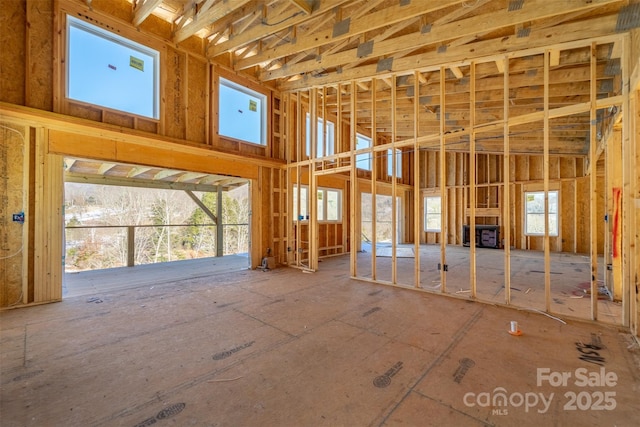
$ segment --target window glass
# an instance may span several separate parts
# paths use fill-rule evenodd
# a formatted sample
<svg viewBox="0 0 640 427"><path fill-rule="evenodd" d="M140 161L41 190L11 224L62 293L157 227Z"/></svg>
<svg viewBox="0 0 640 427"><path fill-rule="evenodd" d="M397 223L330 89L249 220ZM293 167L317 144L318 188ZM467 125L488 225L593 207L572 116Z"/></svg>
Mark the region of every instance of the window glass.
<svg viewBox="0 0 640 427"><path fill-rule="evenodd" d="M324 204L324 199L325 191L321 190L317 190L317 209L318 221L323 221L325 218L324 211L325 213Z"/></svg>
<svg viewBox="0 0 640 427"><path fill-rule="evenodd" d="M442 197L438 196L429 197L425 197L424 202L424 223L425 231L437 232L441 231L441 198Z"/></svg>
<svg viewBox="0 0 640 427"><path fill-rule="evenodd" d="M155 119L159 118L159 66L159 52L70 16L67 16L67 98Z"/></svg>
<svg viewBox="0 0 640 427"><path fill-rule="evenodd" d="M395 149L395 177L401 178L402 174L402 154L400 149ZM390 148L387 152L387 168L388 168L387 172L388 176L394 176L393 171L394 156L393 155L394 150Z"/></svg>
<svg viewBox="0 0 640 427"><path fill-rule="evenodd" d="M342 220L342 190L325 188L319 188L317 191L317 209L318 221L329 221L338 222ZM308 186L304 185L300 188L301 197L300 195L301 203L300 208L302 216L298 217L297 208L297 185L293 186L293 219L305 220L309 220L309 201L307 197L308 191Z"/></svg>
<svg viewBox="0 0 640 427"><path fill-rule="evenodd" d="M325 122L322 118L318 118L317 123L316 158L333 155L335 152L335 124L327 119L325 127ZM309 113L306 114L306 152L308 156L311 156L311 126ZM324 133L326 131L326 146L325 148Z"/></svg>
<svg viewBox="0 0 640 427"><path fill-rule="evenodd" d="M361 169L368 170L372 170L371 163L371 153L356 154L356 167ZM356 150L367 148L370 148L372 143L371 138L365 136L360 134L356 134Z"/></svg>
<svg viewBox="0 0 640 427"><path fill-rule="evenodd" d="M266 133L266 97L264 94L254 91L224 78L220 78L219 91L218 115L219 119L219 135L240 140L256 144L265 145L267 140Z"/></svg>
<svg viewBox="0 0 640 427"><path fill-rule="evenodd" d="M301 199L300 208L300 217L298 217L298 202L297 204L298 192L297 187L298 186L294 185L293 190L293 219L304 220L308 219L308 202L307 193L308 189L305 185L300 188L300 201Z"/></svg>
<svg viewBox="0 0 640 427"><path fill-rule="evenodd" d="M544 235L545 231L544 219L545 217L545 199L543 190L538 192L525 192L525 235ZM548 191L548 218L549 236L558 236L558 191Z"/></svg>
<svg viewBox="0 0 640 427"><path fill-rule="evenodd" d="M336 190L327 190L326 195L327 193L327 221L337 221L341 220L341 209L340 200L341 192Z"/></svg>

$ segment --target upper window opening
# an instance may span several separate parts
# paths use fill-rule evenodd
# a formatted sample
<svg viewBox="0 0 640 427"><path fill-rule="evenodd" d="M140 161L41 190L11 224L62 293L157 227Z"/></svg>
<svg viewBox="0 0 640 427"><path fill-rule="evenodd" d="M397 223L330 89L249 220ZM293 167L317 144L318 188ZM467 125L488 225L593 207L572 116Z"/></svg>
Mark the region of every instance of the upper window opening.
<svg viewBox="0 0 640 427"><path fill-rule="evenodd" d="M371 153L356 154L356 167L362 169L370 171L372 168ZM358 133L356 136L356 150L364 149L365 148L369 148L372 146L372 142L371 138L365 136Z"/></svg>
<svg viewBox="0 0 640 427"><path fill-rule="evenodd" d="M402 153L400 149L389 149L387 153L387 175L393 177L394 175L393 167L394 161L394 151L395 153L395 177L400 178L402 177Z"/></svg>
<svg viewBox="0 0 640 427"><path fill-rule="evenodd" d="M525 192L525 235L530 235L539 236L545 234L545 194L543 190L536 192ZM558 191L548 191L548 230L549 236L558 236Z"/></svg>
<svg viewBox="0 0 640 427"><path fill-rule="evenodd" d="M224 78L220 78L219 91L219 135L255 144L267 145L267 97L263 94L247 88Z"/></svg>
<svg viewBox="0 0 640 427"><path fill-rule="evenodd" d="M159 119L159 52L71 16L67 16L67 98L155 119Z"/></svg>
<svg viewBox="0 0 640 427"><path fill-rule="evenodd" d="M327 120L326 122L321 118L317 118L317 125L316 156L318 158L333 155L335 152L334 148L335 146L335 126L333 122ZM308 156L311 156L311 129L310 114L306 113L306 152ZM326 144L325 141L325 131L326 133Z"/></svg>

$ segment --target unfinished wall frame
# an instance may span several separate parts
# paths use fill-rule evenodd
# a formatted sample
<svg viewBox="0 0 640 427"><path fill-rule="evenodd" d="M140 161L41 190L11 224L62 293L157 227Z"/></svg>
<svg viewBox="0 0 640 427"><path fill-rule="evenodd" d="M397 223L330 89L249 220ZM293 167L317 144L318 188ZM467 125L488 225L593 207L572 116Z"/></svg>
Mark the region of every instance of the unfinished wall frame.
<svg viewBox="0 0 640 427"><path fill-rule="evenodd" d="M478 288L476 244L469 245L469 295L458 294L447 285L446 272L448 246L462 244L462 224L474 229L476 225L495 226L500 230L500 245L504 253L505 290L499 303L512 306L511 266L515 250L536 250L542 252L544 298L538 308L547 313L572 317L552 304L552 259L560 252L589 253L592 278L589 293L591 312L588 318L602 320L597 314L599 277L598 260L605 253L604 224L597 224L607 209L595 195L605 182L605 172L589 165L594 164L613 134L601 135L609 124L600 111L610 108L620 110L625 100L619 76L606 76L603 63L609 59L611 43L623 44L625 35L556 45L403 73L382 74L373 79L339 83L334 107L327 88L320 86L310 89L311 116L324 116L327 111L339 111L341 134L350 135L350 150L345 151L351 185L351 276L363 280L480 300L487 299ZM378 249L374 238L370 254L357 253L362 194L375 198L387 181L393 200L401 196L403 219L392 213L392 229L404 220L403 237L416 254L408 286L399 276L397 249L402 244L393 237L389 277L380 277ZM551 236L547 221L540 237L526 235L524 227L524 192L536 187L545 193L544 216L549 217L549 191L560 191L558 237ZM418 255L425 244L439 244L439 290L421 283L422 265ZM438 194L442 201L441 233L425 233L422 203L425 194ZM400 147L407 157L402 166L410 166L399 181L388 179L385 151ZM327 158L301 159L290 158L292 168L310 164L309 181L327 173ZM564 100L554 84L574 80L577 94L571 102ZM372 154L371 171L365 173L356 167L356 157L365 153ZM356 133L368 133L372 140L371 149L355 149ZM613 78L614 93L604 93L598 81ZM343 102L342 91L351 87L350 100ZM628 324L629 314L615 318L619 324ZM580 205L584 188L589 196L587 206ZM318 244L311 239L309 251L317 254ZM582 144L572 143L578 135L585 135ZM364 272L359 265L363 254L367 260ZM576 124L586 122L588 130L581 129ZM349 112L348 120L343 120L342 112ZM371 215L375 218L376 208L373 202ZM623 301L631 296L621 291ZM292 93L300 98L303 89ZM585 234L582 224L590 224ZM314 101L317 93L323 102ZM624 288L617 282L616 289Z"/></svg>

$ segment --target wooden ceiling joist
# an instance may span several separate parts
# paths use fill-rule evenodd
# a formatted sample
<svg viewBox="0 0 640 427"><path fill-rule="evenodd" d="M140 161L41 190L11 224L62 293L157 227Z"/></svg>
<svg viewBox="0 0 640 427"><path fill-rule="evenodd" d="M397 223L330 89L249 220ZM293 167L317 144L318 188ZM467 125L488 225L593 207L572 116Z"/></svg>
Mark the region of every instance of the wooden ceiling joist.
<svg viewBox="0 0 640 427"><path fill-rule="evenodd" d="M479 33L486 33L506 27L510 27L516 24L574 12L578 10L587 10L600 6L612 3L619 2L619 0L595 0L587 3L581 0L571 0L560 2L549 2L545 0L527 0L526 6L516 12L502 11L484 14L440 25L433 25L427 33L415 32L383 41L374 44L370 56L377 57L392 55L397 52L411 48L419 49L426 44L436 44L450 41L453 33L459 38L471 37L471 41ZM317 69L331 69L342 66L358 59L358 49L355 48L329 55L323 55L321 61L308 61L269 72L261 72L260 79L264 81L290 76L294 74L305 74ZM492 40L492 52L495 52L495 41ZM469 41L465 40L464 45Z"/></svg>
<svg viewBox="0 0 640 427"><path fill-rule="evenodd" d="M164 0L138 0L135 6L133 19L132 24L136 27L140 26L147 18Z"/></svg>
<svg viewBox="0 0 640 427"><path fill-rule="evenodd" d="M349 30L336 34L334 27L318 32L311 32L305 37L301 37L294 43L283 44L272 49L262 52L254 57L239 62L236 69L245 69L267 60L272 60L295 54L326 45L330 43L336 43L378 28L383 28L451 5L460 2L453 0L432 2L427 5L422 2L413 2L407 6L402 6L398 3L388 8L367 15L367 19L357 19L358 15L362 15L371 8L370 2L366 2L362 11L355 12L355 16L348 17L349 21L343 24Z"/></svg>
<svg viewBox="0 0 640 427"><path fill-rule="evenodd" d="M557 44L572 42L578 40L601 37L605 38L615 33L617 16L607 16L563 25L562 29L552 28L534 32L527 38L507 37L502 39L502 51L511 51L543 49L548 45L549 40L553 40ZM477 41L471 45L460 46L449 49L443 54L436 51L418 54L393 61L392 72L407 72L417 69L423 71L427 68L431 69L467 60L472 52L477 57L496 60L495 40ZM307 76L292 82L282 84L281 90L294 90L310 86L333 84L341 81L356 80L368 76L380 74L377 64L372 64L345 71L341 73L327 72L320 76L311 78ZM272 80L295 71L299 74L304 72L304 64L297 64L301 67L290 67L285 71L277 70L261 73L261 79L266 80ZM326 67L322 62L314 64L316 68Z"/></svg>
<svg viewBox="0 0 640 427"><path fill-rule="evenodd" d="M302 23L309 20L312 16L326 13L350 0L324 0L319 6L311 15L297 15L283 21L271 24L267 23L253 27L242 33L236 35L232 39L225 41L213 46L208 46L208 54L211 58L237 49L248 43L261 39L265 37L279 32L285 29Z"/></svg>
<svg viewBox="0 0 640 427"><path fill-rule="evenodd" d="M313 7L311 3L306 0L289 0L292 4L308 15L312 14L313 8Z"/></svg>
<svg viewBox="0 0 640 427"><path fill-rule="evenodd" d="M176 44L186 39L205 27L214 23L221 18L231 13L245 4L249 2L249 0L235 0L231 2L224 1L216 3L211 0L206 0L204 5L197 11L191 21L175 32L173 40Z"/></svg>

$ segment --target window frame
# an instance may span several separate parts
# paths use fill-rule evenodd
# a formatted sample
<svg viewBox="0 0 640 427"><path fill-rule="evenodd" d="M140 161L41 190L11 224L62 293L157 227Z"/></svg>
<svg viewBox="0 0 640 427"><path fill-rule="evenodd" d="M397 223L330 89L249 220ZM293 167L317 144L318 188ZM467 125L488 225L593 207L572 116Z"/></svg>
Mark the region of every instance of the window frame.
<svg viewBox="0 0 640 427"><path fill-rule="evenodd" d="M363 170L372 171L372 165L371 152L365 152L367 153L356 154L356 168ZM367 148L371 148L373 143L372 138L367 136L360 133L356 133L356 150ZM367 147L362 147L358 148L358 144L359 140L364 140L368 142ZM367 167L360 167L358 163L365 162L367 163Z"/></svg>
<svg viewBox="0 0 640 427"><path fill-rule="evenodd" d="M219 137L237 141L262 147L266 147L269 145L268 128L268 120L270 107L269 96L265 93L221 75L217 80L217 88L218 92L217 101L217 132ZM221 117L220 113L222 104L223 106L221 95L221 86L241 93L249 97L256 98L259 100L260 125L260 142L256 142L240 138L236 136L232 135L223 134L221 130Z"/></svg>
<svg viewBox="0 0 640 427"><path fill-rule="evenodd" d="M81 103L97 107L103 109L132 115L152 120L160 120L160 72L161 54L160 50L155 49L133 40L107 30L88 22L68 14L65 14L65 28L66 34L65 40L64 91L64 96L67 101ZM133 111L112 105L105 105L105 103L97 103L91 100L71 97L72 87L71 69L73 65L73 61L71 48L72 42L72 29L76 29L97 37L126 49L136 51L143 55L151 56L152 72L152 87L153 93L150 100L152 113L151 115Z"/></svg>
<svg viewBox="0 0 640 427"><path fill-rule="evenodd" d="M318 211L318 223L343 223L343 190L341 189L326 187L317 187L317 193L322 193L322 212ZM306 192L306 196L307 206L301 206L301 210L303 213L303 218L299 218L297 210L297 194L298 188L297 184L293 184L293 204L292 215L293 221L308 222L309 220L310 209L309 202L309 185L301 185L300 188L301 193ZM334 192L338 194L337 203L337 219L333 220L327 219L329 211L328 196L329 192Z"/></svg>
<svg viewBox="0 0 640 427"><path fill-rule="evenodd" d="M533 233L528 231L529 220L529 215L545 215L544 208L544 190L525 190L523 193L524 202L523 203L523 220L524 222L523 226L524 236L541 237L545 236L544 230L540 233ZM547 218L548 229L550 237L558 237L560 230L560 192L556 188L548 191L548 195L555 194L556 201L555 205L557 210L554 213L551 209L552 204L549 202L549 210ZM542 195L543 199L542 208L542 212L528 212L528 195ZM552 230L550 223L551 216L555 216L555 230Z"/></svg>
<svg viewBox="0 0 640 427"><path fill-rule="evenodd" d="M433 232L440 233L442 230L442 197L439 195L425 195L423 199L423 207L424 211L423 216L423 220L424 232ZM440 204L440 209L438 213L431 213L431 215L436 215L439 217L438 224L439 224L437 229L428 227L428 220L429 216L428 207L428 199L438 199Z"/></svg>
<svg viewBox="0 0 640 427"><path fill-rule="evenodd" d="M325 120L321 117L317 117L317 125L316 158L320 158L335 155L335 123L330 120L326 120L326 129L324 126ZM311 158L311 115L307 111L306 116L306 155ZM326 130L327 138L327 153L324 152L324 134L323 129Z"/></svg>
<svg viewBox="0 0 640 427"><path fill-rule="evenodd" d="M395 161L396 167L395 174L395 178L402 179L402 150L397 148L391 148L387 150L387 175L392 178L394 177L393 172L393 167L394 157L393 153L395 150Z"/></svg>

